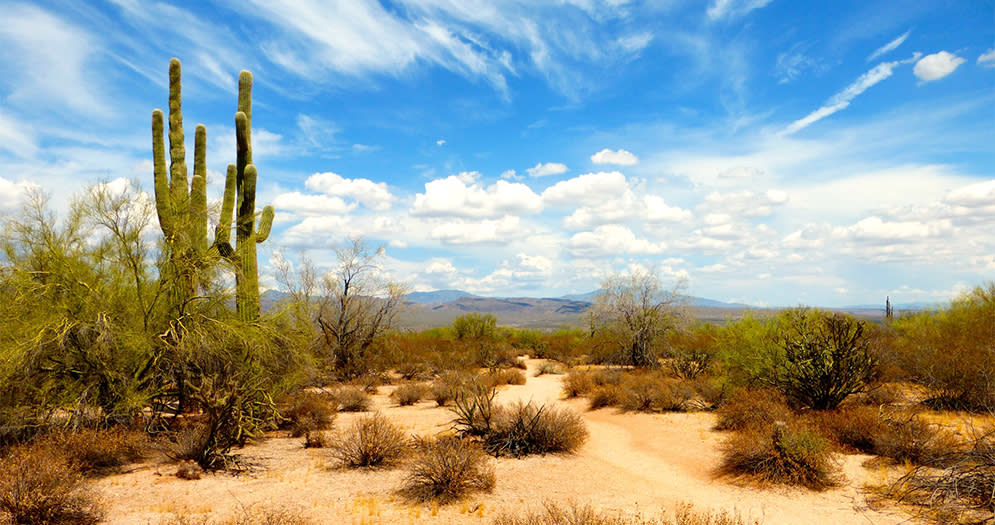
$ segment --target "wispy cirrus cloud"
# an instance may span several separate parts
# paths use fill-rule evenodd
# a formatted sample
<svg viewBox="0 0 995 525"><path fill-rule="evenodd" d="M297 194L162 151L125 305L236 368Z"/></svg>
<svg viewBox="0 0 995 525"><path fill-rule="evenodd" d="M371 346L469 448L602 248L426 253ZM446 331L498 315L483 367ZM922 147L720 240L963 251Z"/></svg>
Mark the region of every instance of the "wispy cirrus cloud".
<svg viewBox="0 0 995 525"><path fill-rule="evenodd" d="M706 12L707 16L713 20L719 20L725 18L731 18L741 16L746 14L753 10L765 7L774 0L715 0L708 8Z"/></svg>
<svg viewBox="0 0 995 525"><path fill-rule="evenodd" d="M867 57L866 61L870 62L896 49L903 44L910 34L912 30L909 30L877 49Z"/></svg>

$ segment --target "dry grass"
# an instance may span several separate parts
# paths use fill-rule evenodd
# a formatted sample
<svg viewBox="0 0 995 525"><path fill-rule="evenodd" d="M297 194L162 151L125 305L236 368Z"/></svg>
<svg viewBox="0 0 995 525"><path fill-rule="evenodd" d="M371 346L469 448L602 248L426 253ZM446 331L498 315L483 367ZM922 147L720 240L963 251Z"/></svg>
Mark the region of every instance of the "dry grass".
<svg viewBox="0 0 995 525"><path fill-rule="evenodd" d="M688 403L696 394L685 382L664 378L656 374L641 374L627 377L623 380L621 388L621 397L618 403L624 410L651 412L684 411L688 409Z"/></svg>
<svg viewBox="0 0 995 525"><path fill-rule="evenodd" d="M572 370L563 381L563 389L566 396L572 398L585 396L595 388L595 383L590 372L579 370Z"/></svg>
<svg viewBox="0 0 995 525"><path fill-rule="evenodd" d="M623 395L622 389L618 385L610 384L600 386L595 386L588 395L589 403L589 409L593 410L605 407L616 406L621 402Z"/></svg>
<svg viewBox="0 0 995 525"><path fill-rule="evenodd" d="M6 520L16 524L66 523L86 524L99 522L103 514L98 498L89 488L81 474L62 453L49 446L41 445L28 445L14 449L0 461L0 521Z"/></svg>
<svg viewBox="0 0 995 525"><path fill-rule="evenodd" d="M55 434L42 441L62 451L75 468L87 475L104 475L118 472L122 466L142 460L149 448L150 443L145 434L120 427L106 429L85 429L75 432L67 432Z"/></svg>
<svg viewBox="0 0 995 525"><path fill-rule="evenodd" d="M880 410L876 407L858 405L827 411L812 411L806 414L805 418L826 437L847 451L854 451L869 454L877 454L877 443L891 431L881 416Z"/></svg>
<svg viewBox="0 0 995 525"><path fill-rule="evenodd" d="M506 368L497 370L486 375L483 379L484 382L493 386L510 385L524 385L527 380L525 373L521 370L514 368Z"/></svg>
<svg viewBox="0 0 995 525"><path fill-rule="evenodd" d="M746 525L746 521L734 514L723 512L714 513L695 510L693 506L688 504L681 505L672 516L666 515L656 519L636 516L627 516L615 515L596 510L589 505L581 505L574 503L563 505L548 501L543 504L543 511L520 514L501 513L492 521L493 525Z"/></svg>
<svg viewBox="0 0 995 525"><path fill-rule="evenodd" d="M910 463L922 465L935 465L939 458L957 450L959 444L952 436L929 423L918 414L901 411L895 411L888 414L883 414L884 429L873 438L873 452L879 455L890 458L899 463Z"/></svg>
<svg viewBox="0 0 995 525"><path fill-rule="evenodd" d="M402 493L416 500L435 500L445 503L457 500L471 493L478 492L489 492L494 488L496 481L493 466L489 464L486 454L479 444L469 439L463 439L453 436L444 436L434 439L426 440L418 444L416 455L412 462Z"/></svg>
<svg viewBox="0 0 995 525"><path fill-rule="evenodd" d="M330 446L332 456L339 460L343 466L354 468L365 467L386 467L395 465L409 450L409 443L403 432L378 413L368 416L362 417L355 422L350 430L333 441Z"/></svg>
<svg viewBox="0 0 995 525"><path fill-rule="evenodd" d="M241 508L235 516L224 519L213 519L209 516L200 516L176 515L160 522L163 525L308 525L315 522L304 516L302 510L296 508L282 507L270 507L255 505L245 508Z"/></svg>
<svg viewBox="0 0 995 525"><path fill-rule="evenodd" d="M751 428L736 432L728 438L724 445L721 472L736 475L746 475L763 483L798 485L815 490L820 490L837 485L836 466L828 441L810 429L798 426L780 423L757 428Z"/></svg>
<svg viewBox="0 0 995 525"><path fill-rule="evenodd" d="M550 361L546 361L541 364L538 368L535 374L536 377L541 376L546 374L553 375L561 375L565 373L564 369L562 365L558 363Z"/></svg>

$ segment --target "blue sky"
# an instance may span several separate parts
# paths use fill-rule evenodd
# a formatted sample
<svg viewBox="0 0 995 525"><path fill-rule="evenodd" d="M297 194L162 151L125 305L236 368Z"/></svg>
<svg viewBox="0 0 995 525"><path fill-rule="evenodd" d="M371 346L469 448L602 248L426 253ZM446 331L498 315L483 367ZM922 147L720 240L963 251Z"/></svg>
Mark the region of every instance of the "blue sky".
<svg viewBox="0 0 995 525"><path fill-rule="evenodd" d="M610 273L652 268L667 282L686 277L692 295L762 305L822 305L941 300L995 276L995 63L995 9L991 2L722 0L696 1L559 0L555 1L413 0L384 1L258 0L199 2L115 1L2 3L0 41L0 212L15 212L27 187L40 186L59 204L90 183L132 178L151 190L150 112L166 105L168 59L183 61L183 110L189 137L196 122L208 128L209 190L219 199L225 166L234 160L233 114L238 70L254 72L254 159L260 172L258 201L276 206L275 232L260 254L264 282L273 285L273 263L282 257L293 262L303 250L322 267L334 263L333 249L356 235L387 247L383 271L417 290L456 288L487 295L553 296L592 290Z"/></svg>

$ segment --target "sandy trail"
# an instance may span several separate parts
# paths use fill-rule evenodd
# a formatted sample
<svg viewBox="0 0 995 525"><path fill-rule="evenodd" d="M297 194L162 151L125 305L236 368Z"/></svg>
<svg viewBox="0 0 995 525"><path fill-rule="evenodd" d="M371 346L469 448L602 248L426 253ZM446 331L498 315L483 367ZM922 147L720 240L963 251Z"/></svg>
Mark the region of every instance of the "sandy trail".
<svg viewBox="0 0 995 525"><path fill-rule="evenodd" d="M135 470L98 481L109 504L108 520L112 523L157 523L178 515L198 517L230 515L250 506L290 506L321 523L486 523L495 513L538 507L543 500L585 503L615 513L655 516L682 503L691 503L701 510L734 511L751 521L768 524L893 524L913 521L896 511L870 509L860 488L880 475L861 466L866 456L843 457L844 485L822 492L783 488L755 488L715 477L723 434L712 431L714 415L706 413L643 414L618 412L612 408L587 412L584 400L561 400L561 375L533 376L540 360L529 360L527 385L502 387L498 397L500 403L520 401L567 406L582 414L591 436L577 454L494 460L499 484L494 492L443 508L405 503L395 493L405 475L403 468L389 471L347 471L335 468L326 451L302 449L301 439L273 438L239 452L258 468L248 475L211 474L198 481L184 481L172 476L175 466L149 463L136 466ZM412 434L430 434L448 430L453 414L428 402L401 408L389 400L386 386L376 398L378 410ZM347 429L356 414L340 414L335 429Z"/></svg>

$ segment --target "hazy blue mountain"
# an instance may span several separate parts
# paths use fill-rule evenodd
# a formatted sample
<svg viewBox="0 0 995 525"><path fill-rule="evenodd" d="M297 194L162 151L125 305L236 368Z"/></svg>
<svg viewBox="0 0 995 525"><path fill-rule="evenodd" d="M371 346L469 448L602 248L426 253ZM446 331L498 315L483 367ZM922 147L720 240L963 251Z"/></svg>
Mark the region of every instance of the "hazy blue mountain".
<svg viewBox="0 0 995 525"><path fill-rule="evenodd" d="M476 298L481 297L468 292L457 290L437 290L426 292L413 292L405 295L405 299L412 303L418 304L445 303L455 301L465 297Z"/></svg>

